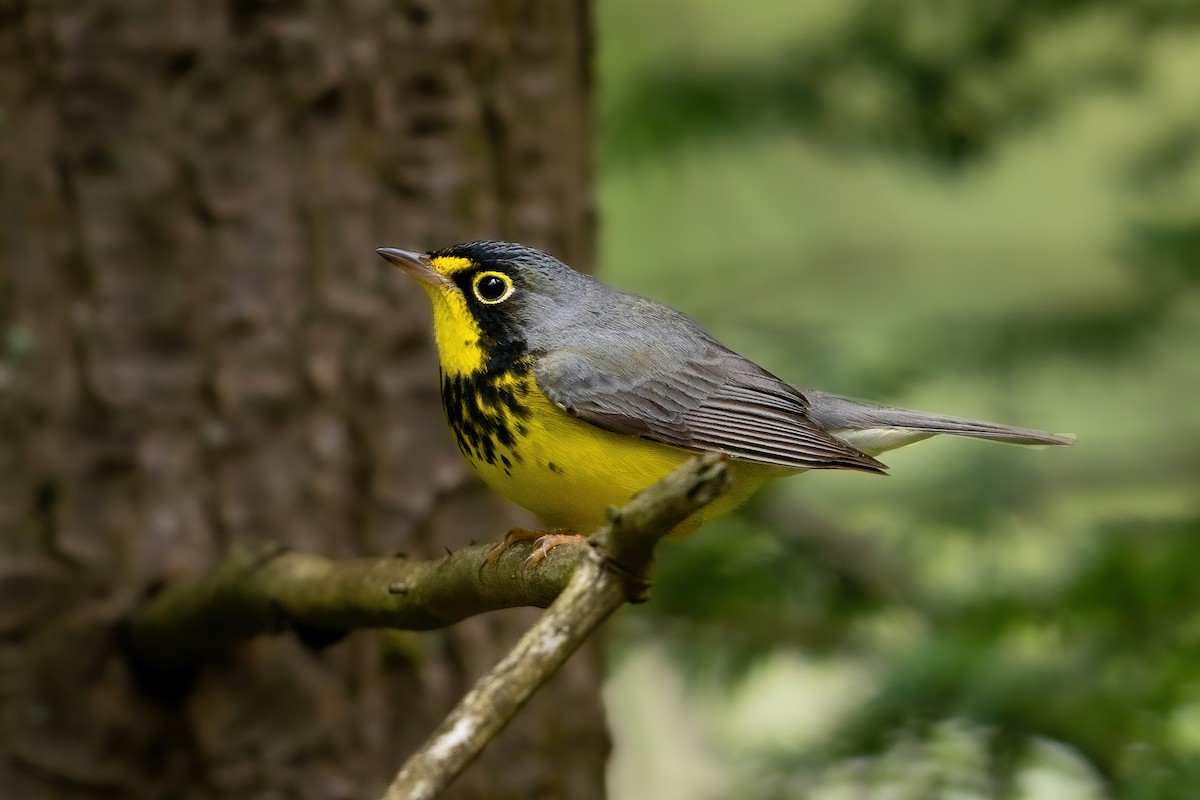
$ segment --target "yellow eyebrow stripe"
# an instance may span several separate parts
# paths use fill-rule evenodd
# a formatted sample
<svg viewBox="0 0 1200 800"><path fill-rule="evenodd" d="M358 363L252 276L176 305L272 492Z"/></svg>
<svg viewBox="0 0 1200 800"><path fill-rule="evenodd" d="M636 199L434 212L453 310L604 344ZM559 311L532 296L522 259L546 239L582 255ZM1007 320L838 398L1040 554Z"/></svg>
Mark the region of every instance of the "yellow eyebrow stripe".
<svg viewBox="0 0 1200 800"><path fill-rule="evenodd" d="M431 259L431 267L443 276L449 277L468 269L472 268L474 264L470 259L454 256L441 256Z"/></svg>

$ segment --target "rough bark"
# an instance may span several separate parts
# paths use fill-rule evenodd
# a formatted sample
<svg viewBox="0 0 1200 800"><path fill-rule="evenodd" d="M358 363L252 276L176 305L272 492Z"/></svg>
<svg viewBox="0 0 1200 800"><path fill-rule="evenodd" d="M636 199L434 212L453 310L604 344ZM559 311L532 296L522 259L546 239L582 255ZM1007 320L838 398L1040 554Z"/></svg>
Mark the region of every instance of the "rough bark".
<svg viewBox="0 0 1200 800"><path fill-rule="evenodd" d="M372 254L377 245L428 247L481 236L521 239L586 268L592 243L587 184L588 21L584 2L226 3L0 1L0 682L0 795L7 797L358 798L381 793L401 753L416 747L476 677L501 655L535 615L507 611L431 634L359 633L319 653L289 636L260 640L205 665L179 695L145 694L118 647L114 622L161 580L209 565L238 544L262 536L330 558L403 552L424 558L499 533L521 519L470 480L441 423L425 298ZM606 739L597 695L598 669L593 653L578 655L453 788L452 797L601 797Z"/></svg>

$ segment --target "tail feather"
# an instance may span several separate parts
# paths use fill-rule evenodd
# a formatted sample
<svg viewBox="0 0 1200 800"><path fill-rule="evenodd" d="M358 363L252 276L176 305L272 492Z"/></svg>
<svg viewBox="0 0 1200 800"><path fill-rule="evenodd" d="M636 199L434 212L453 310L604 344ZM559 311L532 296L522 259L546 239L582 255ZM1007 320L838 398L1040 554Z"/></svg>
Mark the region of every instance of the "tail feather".
<svg viewBox="0 0 1200 800"><path fill-rule="evenodd" d="M955 435L1028 446L1066 446L1076 441L1073 434L1060 434L969 419L900 409L809 390L803 390L810 403L809 415L822 427L864 452L873 455L940 434Z"/></svg>

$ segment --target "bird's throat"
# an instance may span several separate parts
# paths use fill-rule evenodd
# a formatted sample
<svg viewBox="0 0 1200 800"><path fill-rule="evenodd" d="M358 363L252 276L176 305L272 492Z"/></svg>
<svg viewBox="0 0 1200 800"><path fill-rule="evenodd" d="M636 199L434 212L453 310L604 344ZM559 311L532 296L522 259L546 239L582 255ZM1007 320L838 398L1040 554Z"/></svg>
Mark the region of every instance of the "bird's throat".
<svg viewBox="0 0 1200 800"><path fill-rule="evenodd" d="M483 347L483 337L478 325L471 314L461 293L441 287L425 286L432 303L436 343L443 375L456 376L472 375L486 369L487 355Z"/></svg>

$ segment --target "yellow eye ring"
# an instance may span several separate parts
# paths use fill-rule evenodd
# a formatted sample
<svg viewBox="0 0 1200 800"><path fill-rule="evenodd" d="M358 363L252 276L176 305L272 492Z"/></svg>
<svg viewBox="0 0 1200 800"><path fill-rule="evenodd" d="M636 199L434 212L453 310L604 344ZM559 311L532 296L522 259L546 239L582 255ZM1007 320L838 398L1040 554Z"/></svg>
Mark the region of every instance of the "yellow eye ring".
<svg viewBox="0 0 1200 800"><path fill-rule="evenodd" d="M492 271L485 271L476 275L472 282L472 289L475 296L479 301L485 304L498 304L508 299L514 292L515 288L511 278L503 273Z"/></svg>

